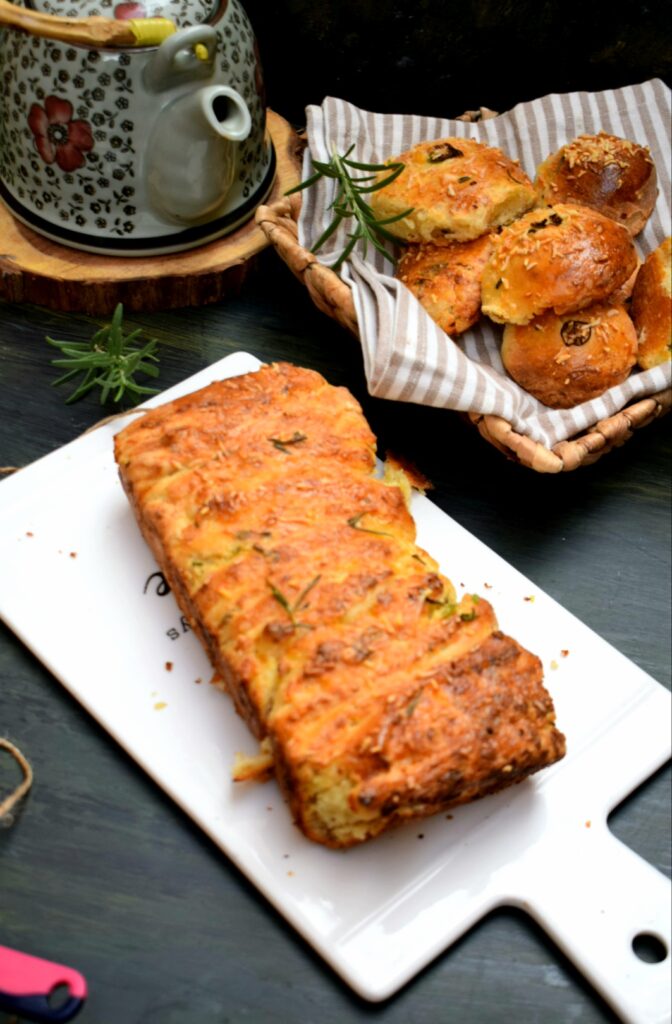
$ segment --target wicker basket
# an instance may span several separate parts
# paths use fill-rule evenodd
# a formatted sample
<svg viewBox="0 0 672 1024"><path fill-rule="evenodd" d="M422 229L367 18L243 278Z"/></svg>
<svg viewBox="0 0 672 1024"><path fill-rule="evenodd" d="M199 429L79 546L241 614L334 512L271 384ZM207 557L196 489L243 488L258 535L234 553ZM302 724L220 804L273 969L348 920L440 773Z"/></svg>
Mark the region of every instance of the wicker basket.
<svg viewBox="0 0 672 1024"><path fill-rule="evenodd" d="M555 473L572 470L593 463L613 448L624 444L638 428L645 426L669 410L672 403L672 389L668 389L642 399L638 399L615 414L597 422L594 426L571 439L559 442L550 449L515 431L508 421L498 416L473 413L462 414L478 429L482 437L511 459L538 472ZM294 194L270 205L262 205L257 210L255 219L279 255L306 288L318 309L337 321L355 336L359 338L357 318L350 288L334 271L320 263L316 257L298 242L298 219L301 206L301 194ZM472 120L493 116L494 112L483 110L465 114L459 119Z"/></svg>

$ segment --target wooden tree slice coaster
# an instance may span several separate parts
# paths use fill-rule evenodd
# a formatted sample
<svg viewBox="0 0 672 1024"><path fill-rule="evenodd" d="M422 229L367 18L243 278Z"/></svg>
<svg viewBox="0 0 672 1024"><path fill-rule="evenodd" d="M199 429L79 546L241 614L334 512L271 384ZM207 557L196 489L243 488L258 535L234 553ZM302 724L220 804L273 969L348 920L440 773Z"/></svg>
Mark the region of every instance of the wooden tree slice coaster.
<svg viewBox="0 0 672 1024"><path fill-rule="evenodd" d="M0 201L0 299L17 303L32 303L60 311L102 315L110 313L119 301L130 311L149 311L213 303L239 291L253 264L253 258L270 243L253 217L231 234L194 249L171 255L125 258L88 253L55 243L33 231L14 218ZM268 110L267 128L275 148L277 163L276 179L266 202L278 201L287 190L300 182L302 144L293 128L278 113Z"/></svg>

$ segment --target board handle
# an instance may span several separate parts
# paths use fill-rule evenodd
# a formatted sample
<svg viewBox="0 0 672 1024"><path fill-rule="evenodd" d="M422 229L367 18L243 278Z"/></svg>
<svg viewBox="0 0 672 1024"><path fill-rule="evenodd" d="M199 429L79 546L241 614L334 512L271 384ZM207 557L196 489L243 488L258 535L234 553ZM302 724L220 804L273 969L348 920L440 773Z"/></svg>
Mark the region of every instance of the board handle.
<svg viewBox="0 0 672 1024"><path fill-rule="evenodd" d="M0 945L0 1010L18 1014L23 1018L40 1024L65 1023L73 1018L81 1009L87 994L86 980L77 970ZM52 1005L50 997L61 985L68 989L68 997L57 1005Z"/></svg>
<svg viewBox="0 0 672 1024"><path fill-rule="evenodd" d="M672 980L671 895L670 880L613 836L605 822L585 821L577 830L576 841L568 843L550 853L531 900L521 898L517 904L536 919L626 1024L670 1024Z"/></svg>

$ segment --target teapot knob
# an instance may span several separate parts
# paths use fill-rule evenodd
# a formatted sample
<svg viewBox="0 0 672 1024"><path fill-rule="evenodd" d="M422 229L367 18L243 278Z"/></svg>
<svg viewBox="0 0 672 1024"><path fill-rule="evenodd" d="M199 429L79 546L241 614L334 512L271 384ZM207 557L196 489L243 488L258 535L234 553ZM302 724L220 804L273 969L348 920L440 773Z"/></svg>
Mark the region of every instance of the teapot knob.
<svg viewBox="0 0 672 1024"><path fill-rule="evenodd" d="M154 92L158 92L174 86L183 81L209 77L212 75L217 44L217 33L211 25L197 25L179 30L164 40L144 69L143 78L146 88Z"/></svg>

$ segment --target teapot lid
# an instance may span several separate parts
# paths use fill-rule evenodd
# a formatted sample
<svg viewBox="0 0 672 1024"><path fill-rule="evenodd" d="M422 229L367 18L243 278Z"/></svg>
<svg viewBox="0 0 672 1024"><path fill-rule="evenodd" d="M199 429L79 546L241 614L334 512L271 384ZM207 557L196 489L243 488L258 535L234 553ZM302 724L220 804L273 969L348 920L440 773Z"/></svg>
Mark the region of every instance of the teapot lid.
<svg viewBox="0 0 672 1024"><path fill-rule="evenodd" d="M28 0L26 6L41 12L70 18L92 16L102 16L120 20L139 19L147 17L162 17L171 20L177 28L181 28L209 22L220 7L220 0Z"/></svg>

